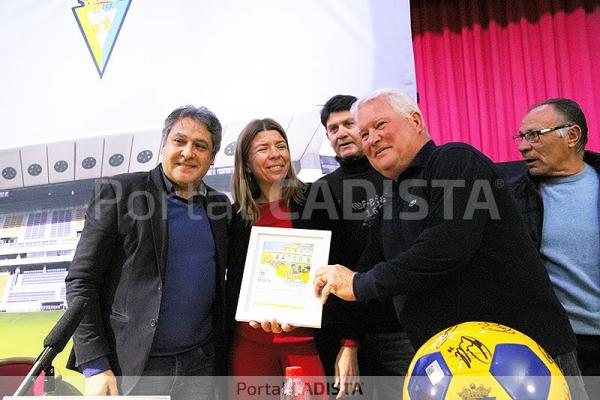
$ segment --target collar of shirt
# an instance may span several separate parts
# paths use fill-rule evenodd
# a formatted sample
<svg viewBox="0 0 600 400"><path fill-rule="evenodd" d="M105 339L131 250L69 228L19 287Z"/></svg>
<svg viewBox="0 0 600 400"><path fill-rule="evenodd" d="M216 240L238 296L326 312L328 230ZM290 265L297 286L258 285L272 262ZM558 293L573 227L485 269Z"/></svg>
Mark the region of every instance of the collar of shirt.
<svg viewBox="0 0 600 400"><path fill-rule="evenodd" d="M176 195L176 190L174 185L165 174L161 164L160 169L161 175L163 179L165 189L168 195ZM206 197L207 191L207 187L202 180L199 187L198 192L193 195L188 201L196 202L201 201Z"/></svg>
<svg viewBox="0 0 600 400"><path fill-rule="evenodd" d="M358 158L353 158L343 159L336 156L336 160L340 165L343 170L348 173L358 173L368 171L373 168L372 167L368 160L366 156L362 156Z"/></svg>
<svg viewBox="0 0 600 400"><path fill-rule="evenodd" d="M409 178L417 171L423 169L426 165L430 157L436 146L433 140L429 140L419 151L411 162L408 166L399 176L396 182L398 182L404 179Z"/></svg>

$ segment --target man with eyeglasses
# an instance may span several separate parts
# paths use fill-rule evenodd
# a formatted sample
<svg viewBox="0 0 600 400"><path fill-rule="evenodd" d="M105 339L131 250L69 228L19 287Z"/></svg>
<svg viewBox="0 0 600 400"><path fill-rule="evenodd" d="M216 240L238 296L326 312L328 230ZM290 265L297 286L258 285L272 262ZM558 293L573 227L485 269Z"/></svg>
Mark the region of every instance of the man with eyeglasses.
<svg viewBox="0 0 600 400"><path fill-rule="evenodd" d="M568 99L558 98L547 100L533 106L522 120L519 134L513 137L525 162L505 163L503 169L514 171L509 177L513 193L529 233L539 250L558 298L565 308L578 341L577 353L579 366L584 376L600 376L600 244L599 224L600 154L584 150L587 142L587 123L583 112L577 103ZM600 377L586 380L591 398L600 398Z"/></svg>

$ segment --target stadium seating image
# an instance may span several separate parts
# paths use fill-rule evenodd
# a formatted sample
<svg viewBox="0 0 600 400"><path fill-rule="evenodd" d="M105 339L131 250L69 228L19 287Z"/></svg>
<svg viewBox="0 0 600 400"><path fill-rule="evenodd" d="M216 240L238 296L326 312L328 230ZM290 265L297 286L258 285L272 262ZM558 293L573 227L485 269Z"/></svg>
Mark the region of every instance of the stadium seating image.
<svg viewBox="0 0 600 400"><path fill-rule="evenodd" d="M71 142L49 143L32 148L16 148L3 151L1 159L3 171L16 171L16 175L0 175L0 312L38 311L42 309L62 309L65 305L64 279L75 251L84 222L84 216L96 179L126 172L148 171L159 162L161 134L157 129L132 133L82 139ZM324 140L325 134L319 119L319 107L280 115L277 120L287 129L293 161L301 180L310 182L335 169L338 165L328 141ZM230 190L235 145L238 134L248 121L245 117L225 122L221 149L203 181L212 187L227 194ZM42 168L40 173L29 164L29 159L35 160L36 165L51 165L55 168Z"/></svg>
<svg viewBox="0 0 600 400"><path fill-rule="evenodd" d="M0 311L33 311L65 308L65 295L64 280L66 276L68 264L72 259L84 221L84 206L29 211L0 215Z"/></svg>

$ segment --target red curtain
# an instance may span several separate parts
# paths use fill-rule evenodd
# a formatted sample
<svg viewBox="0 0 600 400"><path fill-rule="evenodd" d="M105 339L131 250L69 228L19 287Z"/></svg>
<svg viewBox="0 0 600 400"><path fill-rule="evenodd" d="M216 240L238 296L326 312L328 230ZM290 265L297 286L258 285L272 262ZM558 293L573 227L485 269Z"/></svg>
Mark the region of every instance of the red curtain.
<svg viewBox="0 0 600 400"><path fill-rule="evenodd" d="M496 161L521 159L510 136L518 130L522 118L531 105L550 97L566 97L576 100L585 112L589 128L587 149L598 151L600 147L600 65L595 65L596 57L600 57L600 1L520 0L508 1L486 0L411 0L411 13L417 84L420 105L432 136L436 142L462 141L472 144Z"/></svg>

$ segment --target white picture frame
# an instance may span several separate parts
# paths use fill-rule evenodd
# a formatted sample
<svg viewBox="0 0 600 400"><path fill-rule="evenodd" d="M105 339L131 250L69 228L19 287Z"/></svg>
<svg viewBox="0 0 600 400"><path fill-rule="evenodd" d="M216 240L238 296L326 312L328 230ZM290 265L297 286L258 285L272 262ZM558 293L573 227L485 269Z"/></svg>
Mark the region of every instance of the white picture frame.
<svg viewBox="0 0 600 400"><path fill-rule="evenodd" d="M295 326L317 328L321 328L322 307L321 300L314 295L313 283L317 269L328 264L329 251L332 231L289 228L259 227L252 227L235 319L239 321L259 321L275 319L281 324L288 323Z"/></svg>

